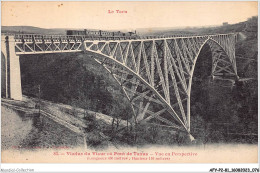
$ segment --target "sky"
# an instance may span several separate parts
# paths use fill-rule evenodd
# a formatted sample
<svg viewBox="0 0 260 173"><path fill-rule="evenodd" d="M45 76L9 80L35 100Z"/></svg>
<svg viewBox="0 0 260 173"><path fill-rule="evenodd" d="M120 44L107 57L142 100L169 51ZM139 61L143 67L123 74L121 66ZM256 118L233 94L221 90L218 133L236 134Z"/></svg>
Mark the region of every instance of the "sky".
<svg viewBox="0 0 260 173"><path fill-rule="evenodd" d="M130 2L65 2L60 1L56 2L2 2L1 10L2 14L1 17L2 26L32 26L46 28L77 28L100 29L106 30L121 29L126 29L130 30L140 28L170 27L201 26L220 25L224 22L227 22L231 24L247 20L250 17L258 15L258 7L257 2L243 2L239 1L221 2L138 2L134 1ZM117 13L116 10L127 11L127 13ZM109 13L109 10L114 11L114 13Z"/></svg>

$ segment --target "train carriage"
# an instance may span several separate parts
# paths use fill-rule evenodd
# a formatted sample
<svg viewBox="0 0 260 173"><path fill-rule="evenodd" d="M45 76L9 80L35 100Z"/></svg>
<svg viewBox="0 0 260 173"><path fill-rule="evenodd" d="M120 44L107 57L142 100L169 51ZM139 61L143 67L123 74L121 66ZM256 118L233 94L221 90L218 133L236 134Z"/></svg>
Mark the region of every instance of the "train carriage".
<svg viewBox="0 0 260 173"><path fill-rule="evenodd" d="M110 36L115 37L135 37L137 36L136 31L134 32L127 32L125 33L120 31L114 32L98 30L89 30L86 29L82 30L68 30L66 31L66 35L78 35L91 36L108 37L112 37Z"/></svg>

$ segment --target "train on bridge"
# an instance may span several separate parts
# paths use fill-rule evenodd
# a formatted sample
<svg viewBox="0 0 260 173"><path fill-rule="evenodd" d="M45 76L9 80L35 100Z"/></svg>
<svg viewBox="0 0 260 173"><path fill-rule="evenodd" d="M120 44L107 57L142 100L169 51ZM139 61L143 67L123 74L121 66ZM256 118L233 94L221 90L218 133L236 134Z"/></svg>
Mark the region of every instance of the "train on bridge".
<svg viewBox="0 0 260 173"><path fill-rule="evenodd" d="M119 31L115 32L99 30L89 30L85 29L83 30L68 30L66 31L66 35L79 35L90 36L109 37L137 37L136 31L134 32L125 32L127 33Z"/></svg>

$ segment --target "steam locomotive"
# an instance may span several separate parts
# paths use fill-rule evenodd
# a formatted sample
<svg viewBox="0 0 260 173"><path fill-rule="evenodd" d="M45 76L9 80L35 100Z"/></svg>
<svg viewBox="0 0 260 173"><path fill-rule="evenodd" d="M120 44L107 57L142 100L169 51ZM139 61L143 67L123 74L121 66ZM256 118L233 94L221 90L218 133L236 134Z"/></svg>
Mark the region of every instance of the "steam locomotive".
<svg viewBox="0 0 260 173"><path fill-rule="evenodd" d="M134 32L128 32L126 33L118 31L116 32L105 31L99 30L100 31L96 30L98 31L83 29L85 30L67 30L66 33L68 35L84 35L91 36L108 37L133 37L137 36L136 31Z"/></svg>

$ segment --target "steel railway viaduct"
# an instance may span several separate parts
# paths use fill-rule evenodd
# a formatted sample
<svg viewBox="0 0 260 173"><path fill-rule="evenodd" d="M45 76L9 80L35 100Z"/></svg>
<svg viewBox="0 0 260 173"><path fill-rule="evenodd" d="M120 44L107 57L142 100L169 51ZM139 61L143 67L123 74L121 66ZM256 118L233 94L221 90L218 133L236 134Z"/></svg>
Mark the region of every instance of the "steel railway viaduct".
<svg viewBox="0 0 260 173"><path fill-rule="evenodd" d="M203 47L207 44L211 50L212 54L212 64L211 75L213 79L216 78L238 79L235 54L235 46L239 33L232 33L228 34L204 35L178 35L166 37L152 36L136 38L126 37L101 37L42 35L2 35L1 44L2 42L2 61L5 65L5 79L5 94L7 98L18 100L22 100L22 95L19 56L25 54L42 54L59 53L82 52L82 56L90 56L108 71L122 88L125 96L131 104L133 115L132 119L135 123L156 122L160 121L160 124L185 131L193 138L190 134L191 123L190 122L190 102L192 81L193 75L197 60Z"/></svg>

